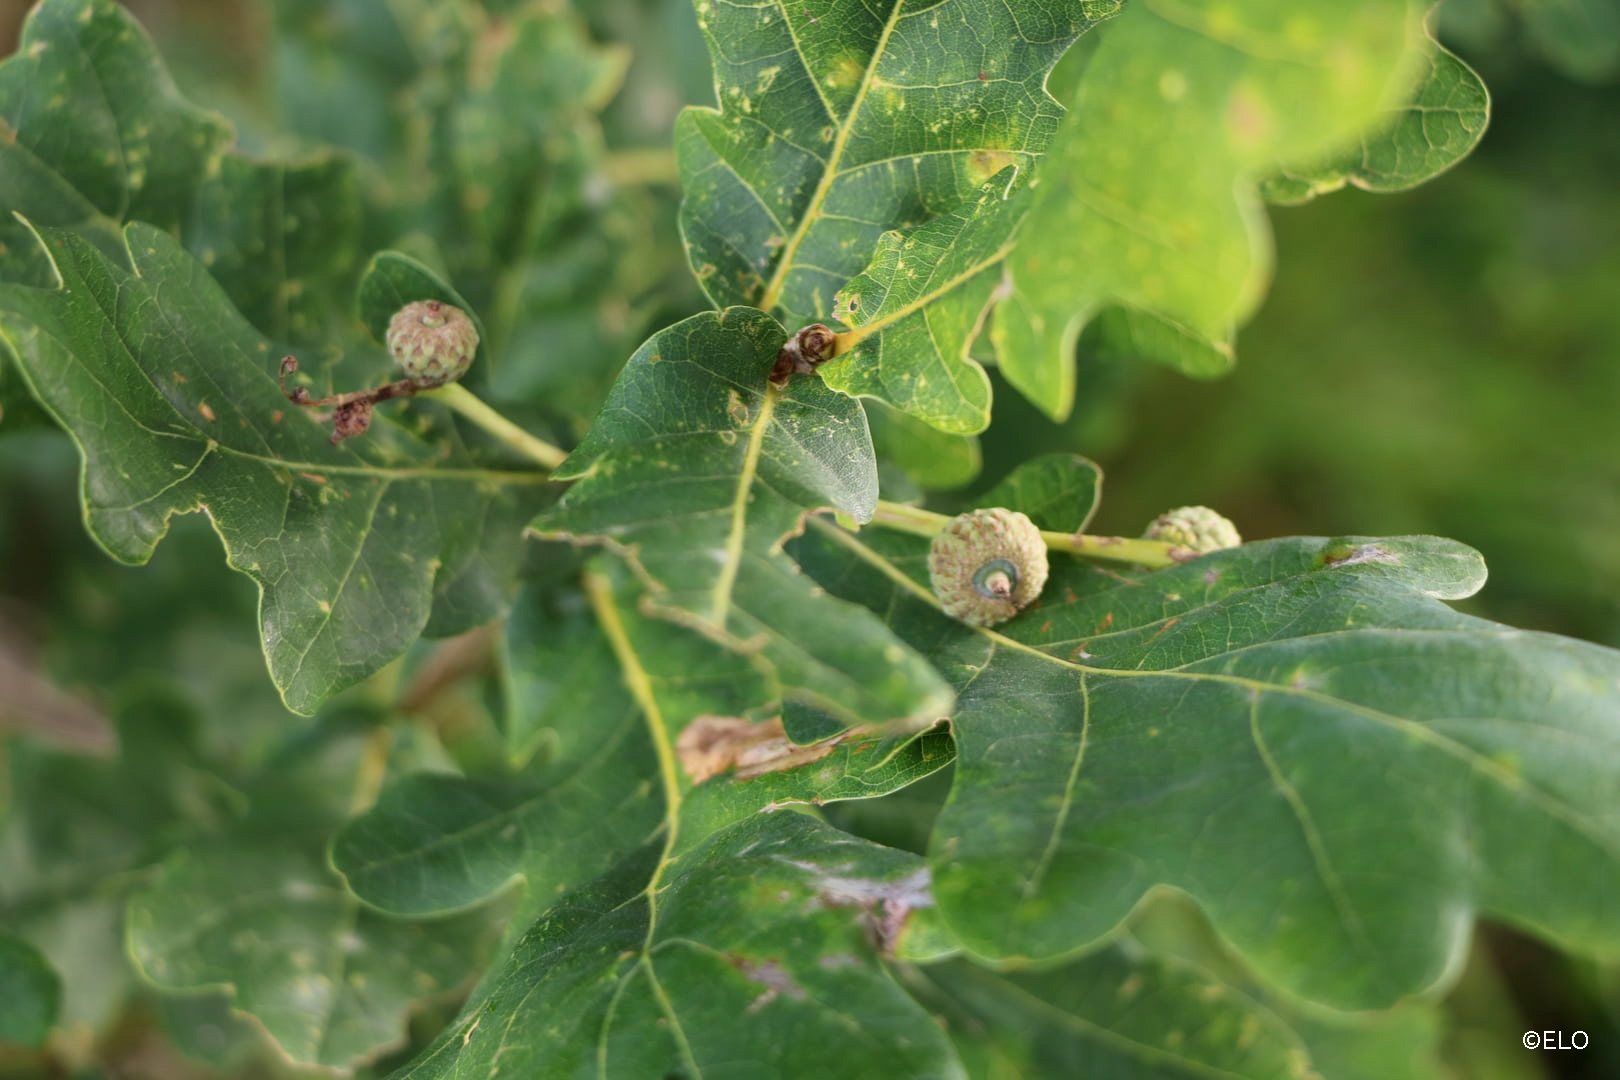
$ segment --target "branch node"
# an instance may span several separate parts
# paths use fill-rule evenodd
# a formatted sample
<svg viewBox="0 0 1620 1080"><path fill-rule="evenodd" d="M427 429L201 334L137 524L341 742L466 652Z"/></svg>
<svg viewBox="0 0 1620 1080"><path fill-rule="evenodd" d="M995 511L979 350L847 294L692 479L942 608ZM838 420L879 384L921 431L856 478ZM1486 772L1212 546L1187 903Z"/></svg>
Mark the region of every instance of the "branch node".
<svg viewBox="0 0 1620 1080"><path fill-rule="evenodd" d="M819 365L837 355L837 335L824 324L817 323L802 328L785 343L779 352L770 375L770 381L779 387L785 386L793 374L812 374Z"/></svg>
<svg viewBox="0 0 1620 1080"><path fill-rule="evenodd" d="M370 389L314 399L305 387L287 388L285 382L287 376L298 371L298 360L289 354L280 361L279 382L282 394L293 404L304 407L333 406L333 434L330 442L335 445L350 437L364 433L369 428L375 403L393 398L414 395L420 388L409 380L400 380Z"/></svg>

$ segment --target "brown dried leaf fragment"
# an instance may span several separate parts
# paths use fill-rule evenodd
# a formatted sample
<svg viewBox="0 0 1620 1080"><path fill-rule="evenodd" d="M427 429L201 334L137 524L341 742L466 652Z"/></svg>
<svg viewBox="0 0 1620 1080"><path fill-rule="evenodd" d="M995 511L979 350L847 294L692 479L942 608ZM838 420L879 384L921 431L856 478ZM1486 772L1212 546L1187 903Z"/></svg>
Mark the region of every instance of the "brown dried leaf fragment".
<svg viewBox="0 0 1620 1080"><path fill-rule="evenodd" d="M734 717L704 715L698 717L682 731L676 742L676 752L683 769L695 785L723 772L734 769L739 780L809 764L828 755L840 740L836 738L809 745L794 744L786 735L781 718L756 722Z"/></svg>

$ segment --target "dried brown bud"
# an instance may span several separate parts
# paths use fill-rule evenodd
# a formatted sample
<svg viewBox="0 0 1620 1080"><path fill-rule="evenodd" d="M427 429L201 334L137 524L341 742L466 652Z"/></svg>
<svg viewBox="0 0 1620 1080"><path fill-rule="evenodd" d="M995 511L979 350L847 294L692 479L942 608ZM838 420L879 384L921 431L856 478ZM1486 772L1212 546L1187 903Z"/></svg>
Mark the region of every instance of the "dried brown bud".
<svg viewBox="0 0 1620 1080"><path fill-rule="evenodd" d="M792 374L810 374L822 363L836 355L837 349L837 336L829 327L818 323L802 328L784 344L778 355L770 376L771 382L784 386Z"/></svg>
<svg viewBox="0 0 1620 1080"><path fill-rule="evenodd" d="M334 445L347 438L364 433L369 428L373 410L373 402L369 399L364 398L338 405L333 412L334 429L331 441Z"/></svg>
<svg viewBox="0 0 1620 1080"><path fill-rule="evenodd" d="M401 380L371 389L316 398L305 387L286 388L285 378L298 370L298 360L290 355L283 358L280 364L280 383L282 392L291 403L305 407L332 406L333 435L330 442L335 445L347 438L364 433L369 427L375 402L415 394L419 388L408 380Z"/></svg>

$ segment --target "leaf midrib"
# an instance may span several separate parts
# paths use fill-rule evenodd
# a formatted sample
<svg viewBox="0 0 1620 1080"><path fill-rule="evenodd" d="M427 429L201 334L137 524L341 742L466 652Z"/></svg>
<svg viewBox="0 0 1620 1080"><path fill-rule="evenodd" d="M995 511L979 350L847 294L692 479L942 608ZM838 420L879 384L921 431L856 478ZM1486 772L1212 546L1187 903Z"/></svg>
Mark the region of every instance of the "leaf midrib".
<svg viewBox="0 0 1620 1080"><path fill-rule="evenodd" d="M618 662L627 688L645 718L658 762L661 780L665 793L665 844L643 890L638 894L647 900L647 927L636 965L645 972L660 1008L672 1028L684 1061L696 1080L702 1075L679 1019L654 970L651 955L657 931L659 889L665 872L674 861L684 794L680 785L673 738L653 689L652 681L624 627L607 577L588 569L584 576L584 587L592 608ZM605 1044L607 1025L613 1017L611 1008L604 1018L599 1046Z"/></svg>
<svg viewBox="0 0 1620 1080"><path fill-rule="evenodd" d="M970 282L1008 257L1016 246L1015 239L1010 239L990 255L896 309L859 326L844 335L840 351L852 349L868 338L922 310L940 298ZM899 273L898 264L895 273Z"/></svg>
<svg viewBox="0 0 1620 1080"><path fill-rule="evenodd" d="M838 128L820 180L783 251L763 294L760 307L769 313L777 303L796 253L816 220L833 183L839 174L838 167L874 79L876 71L907 0L895 0L863 75L848 113ZM821 91L806 57L801 50L799 55L809 77L820 95ZM787 23L791 34L791 20Z"/></svg>
<svg viewBox="0 0 1620 1080"><path fill-rule="evenodd" d="M1329 853L1326 841L1307 803L1294 783L1288 779L1272 754L1261 731L1260 716L1261 693L1252 692L1248 718L1251 741L1273 784L1290 808L1322 884L1338 914L1339 920L1353 942L1366 955L1376 957L1376 952Z"/></svg>
<svg viewBox="0 0 1620 1080"><path fill-rule="evenodd" d="M710 622L719 630L724 631L746 538L748 505L757 473L766 431L770 424L780 392L773 384L766 389L757 417L751 429L731 508L731 517L722 564L712 592Z"/></svg>
<svg viewBox="0 0 1620 1080"><path fill-rule="evenodd" d="M228 446L198 428L177 409L173 413L188 428L186 432L164 431L150 427L126 408L119 397L112 392L60 337L20 312L13 312L26 320L36 332L50 340L74 361L75 368L94 381L130 422L152 437L177 439L203 444L205 454L214 451L262 464L274 469L316 475L358 475L385 480L487 480L497 483L546 483L550 475L539 471L452 467L400 467L317 462L286 459ZM164 402L168 400L145 367L141 365L120 333L117 337L129 361ZM0 324L0 338L13 353L20 356L22 352L19 342ZM43 400L26 365L18 364L31 393ZM72 427L63 421L63 426L82 454L88 449ZM60 421L57 410L47 403L46 408ZM103 507L109 510L125 509L118 507ZM150 497L132 505L139 506ZM192 469L202 462L200 457Z"/></svg>
<svg viewBox="0 0 1620 1080"><path fill-rule="evenodd" d="M355 551L329 600L321 601L325 604L319 624L311 634L297 657L292 670L278 688L284 692L297 683L306 661L320 639L330 629L334 613L338 610L355 571L364 558L372 533L378 511L392 483L385 482L377 487L374 497L366 512L365 522L360 532L360 541L355 546Z"/></svg>

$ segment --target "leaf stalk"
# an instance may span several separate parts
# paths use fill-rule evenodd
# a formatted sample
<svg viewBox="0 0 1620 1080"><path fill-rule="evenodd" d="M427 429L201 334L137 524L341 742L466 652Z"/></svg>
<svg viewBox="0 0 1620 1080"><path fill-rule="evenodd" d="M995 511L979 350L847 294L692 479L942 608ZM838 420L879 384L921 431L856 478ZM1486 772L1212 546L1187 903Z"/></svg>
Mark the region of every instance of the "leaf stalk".
<svg viewBox="0 0 1620 1080"><path fill-rule="evenodd" d="M531 434L508 419L458 383L452 383L435 389L421 392L419 396L439 401L482 429L504 445L550 469L558 467L568 456L566 451Z"/></svg>
<svg viewBox="0 0 1620 1080"><path fill-rule="evenodd" d="M1085 557L1157 568L1172 567L1193 557L1197 554L1186 547L1155 540L1041 530L1041 536L1049 549ZM951 520L950 516L916 507L880 499L871 524L930 538L942 531Z"/></svg>

